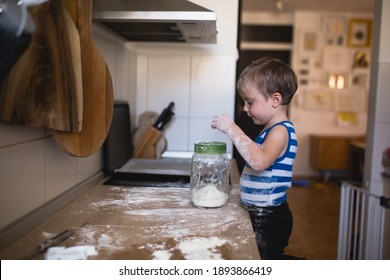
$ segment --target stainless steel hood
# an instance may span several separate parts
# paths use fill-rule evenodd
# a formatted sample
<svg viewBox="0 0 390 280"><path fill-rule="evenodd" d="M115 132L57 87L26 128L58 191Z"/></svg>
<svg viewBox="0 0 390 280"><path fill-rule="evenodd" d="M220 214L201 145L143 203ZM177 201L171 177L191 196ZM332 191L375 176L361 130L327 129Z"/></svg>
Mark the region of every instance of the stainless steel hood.
<svg viewBox="0 0 390 280"><path fill-rule="evenodd" d="M94 0L93 5L93 22L110 31L115 33L129 41L140 42L172 42L195 43L204 43L215 44L217 35L216 26L216 13L186 0Z"/></svg>

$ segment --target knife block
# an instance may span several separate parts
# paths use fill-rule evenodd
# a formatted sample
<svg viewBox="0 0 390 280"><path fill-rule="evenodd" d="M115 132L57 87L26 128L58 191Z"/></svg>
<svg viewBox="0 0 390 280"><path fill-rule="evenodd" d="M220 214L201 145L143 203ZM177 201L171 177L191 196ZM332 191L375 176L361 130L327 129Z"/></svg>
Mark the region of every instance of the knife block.
<svg viewBox="0 0 390 280"><path fill-rule="evenodd" d="M155 152L156 144L160 139L163 135L163 133L157 129L151 126L145 131L145 133L144 134L138 143L134 150L133 155L136 158L155 158Z"/></svg>

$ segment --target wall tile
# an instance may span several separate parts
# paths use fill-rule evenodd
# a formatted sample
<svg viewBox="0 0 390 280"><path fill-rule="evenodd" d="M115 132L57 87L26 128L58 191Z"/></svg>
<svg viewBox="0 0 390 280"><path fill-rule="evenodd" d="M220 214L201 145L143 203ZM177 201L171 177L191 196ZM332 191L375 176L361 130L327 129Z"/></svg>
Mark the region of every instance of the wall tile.
<svg viewBox="0 0 390 280"><path fill-rule="evenodd" d="M25 126L9 124L4 123L0 123L0 148L6 146L28 141L41 138L45 136L45 128L34 128Z"/></svg>
<svg viewBox="0 0 390 280"><path fill-rule="evenodd" d="M136 98L136 102L135 106L131 106L131 103L130 105L130 109L131 111L133 107L133 112L135 113L137 117L136 122L136 127L138 124L138 119L141 114L146 111L147 111L147 101L148 91L147 93L148 85L148 57L145 55L138 55L137 60L137 79Z"/></svg>
<svg viewBox="0 0 390 280"><path fill-rule="evenodd" d="M159 113L168 106L169 102L173 101L175 104L174 110L177 117L188 117L190 81L189 77L190 69L190 60L189 56L150 56L148 62L148 81L147 104L147 110L154 111Z"/></svg>
<svg viewBox="0 0 390 280"><path fill-rule="evenodd" d="M103 166L103 163L102 148L95 153L87 157L83 158L77 158L77 183L79 183L90 177L94 175L99 171L101 171Z"/></svg>
<svg viewBox="0 0 390 280"><path fill-rule="evenodd" d="M0 150L0 176L1 180L0 185L0 229L41 205L45 202L45 140L43 139L1 149Z"/></svg>
<svg viewBox="0 0 390 280"><path fill-rule="evenodd" d="M171 121L164 129L164 135L167 140L167 150L174 151L187 151L188 149L189 124L188 118L182 118L174 116Z"/></svg>
<svg viewBox="0 0 390 280"><path fill-rule="evenodd" d="M191 74L191 99L190 118L208 118L220 114L225 113L233 117L234 112L235 90L235 75L236 61L234 57L212 57L205 56L201 57L192 57Z"/></svg>
<svg viewBox="0 0 390 280"><path fill-rule="evenodd" d="M76 176L77 164L77 159L61 151L56 143L53 138L48 138L46 144L46 182L46 186L47 202L63 192L68 190L76 184L77 180Z"/></svg>
<svg viewBox="0 0 390 280"><path fill-rule="evenodd" d="M128 57L128 67L126 72L125 72L127 76L123 78L126 80L127 89L124 92L119 94L122 97L118 99L126 100L128 101L130 108L131 120L131 124L133 129L135 128L135 124L137 107L137 85L138 87L137 80L137 76L135 75L130 75L130 78L128 73L137 73L137 57L133 54L129 54Z"/></svg>
<svg viewBox="0 0 390 280"><path fill-rule="evenodd" d="M94 39L94 40L99 51L106 63L111 73L113 81L114 89L116 85L115 81L116 81L115 77L117 76L116 69L117 71L117 65L116 54L117 48L119 48L117 44L108 41L101 36L95 34Z"/></svg>

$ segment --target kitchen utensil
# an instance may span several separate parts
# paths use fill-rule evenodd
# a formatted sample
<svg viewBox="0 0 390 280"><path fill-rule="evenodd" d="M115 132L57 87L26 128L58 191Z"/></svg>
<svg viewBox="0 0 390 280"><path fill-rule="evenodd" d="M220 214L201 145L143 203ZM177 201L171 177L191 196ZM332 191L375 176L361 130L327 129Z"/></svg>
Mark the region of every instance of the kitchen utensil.
<svg viewBox="0 0 390 280"><path fill-rule="evenodd" d="M165 108L159 116L155 123L154 123L153 127L157 128L158 130L162 131L166 123L168 123L171 118L174 114L172 111L173 105L174 107L174 102L170 102L170 103L167 108Z"/></svg>
<svg viewBox="0 0 390 280"><path fill-rule="evenodd" d="M52 1L30 8L30 12L36 27L29 46L12 67L1 83L0 96L0 120L10 123L27 125L37 127L46 127L66 131L80 131L82 122L82 80L80 60L80 39L79 34L62 1Z"/></svg>
<svg viewBox="0 0 390 280"><path fill-rule="evenodd" d="M57 143L63 150L71 155L79 157L85 157L93 154L101 147L108 133L112 118L113 112L113 87L110 73L104 59L95 45L92 39L92 1L88 0L65 0L65 5L75 23L80 34L81 54L82 79L83 83L83 124L81 132L66 132L53 130L53 137Z"/></svg>
<svg viewBox="0 0 390 280"><path fill-rule="evenodd" d="M74 231L68 229L64 231L53 237L46 240L38 245L36 249L26 256L25 259L31 259L37 255L41 253L45 253L48 248L55 246L59 244L70 237L70 236L74 234Z"/></svg>

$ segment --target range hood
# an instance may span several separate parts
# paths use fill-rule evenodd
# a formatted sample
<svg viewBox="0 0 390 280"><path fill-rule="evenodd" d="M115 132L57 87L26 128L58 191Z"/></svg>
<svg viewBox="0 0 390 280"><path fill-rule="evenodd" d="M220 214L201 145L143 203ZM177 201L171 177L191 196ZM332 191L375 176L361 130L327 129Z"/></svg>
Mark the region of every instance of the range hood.
<svg viewBox="0 0 390 280"><path fill-rule="evenodd" d="M195 43L204 43L215 44L217 35L216 26L216 13L186 0L93 0L93 22L107 30L116 34L124 38L128 41L141 42L172 42Z"/></svg>

